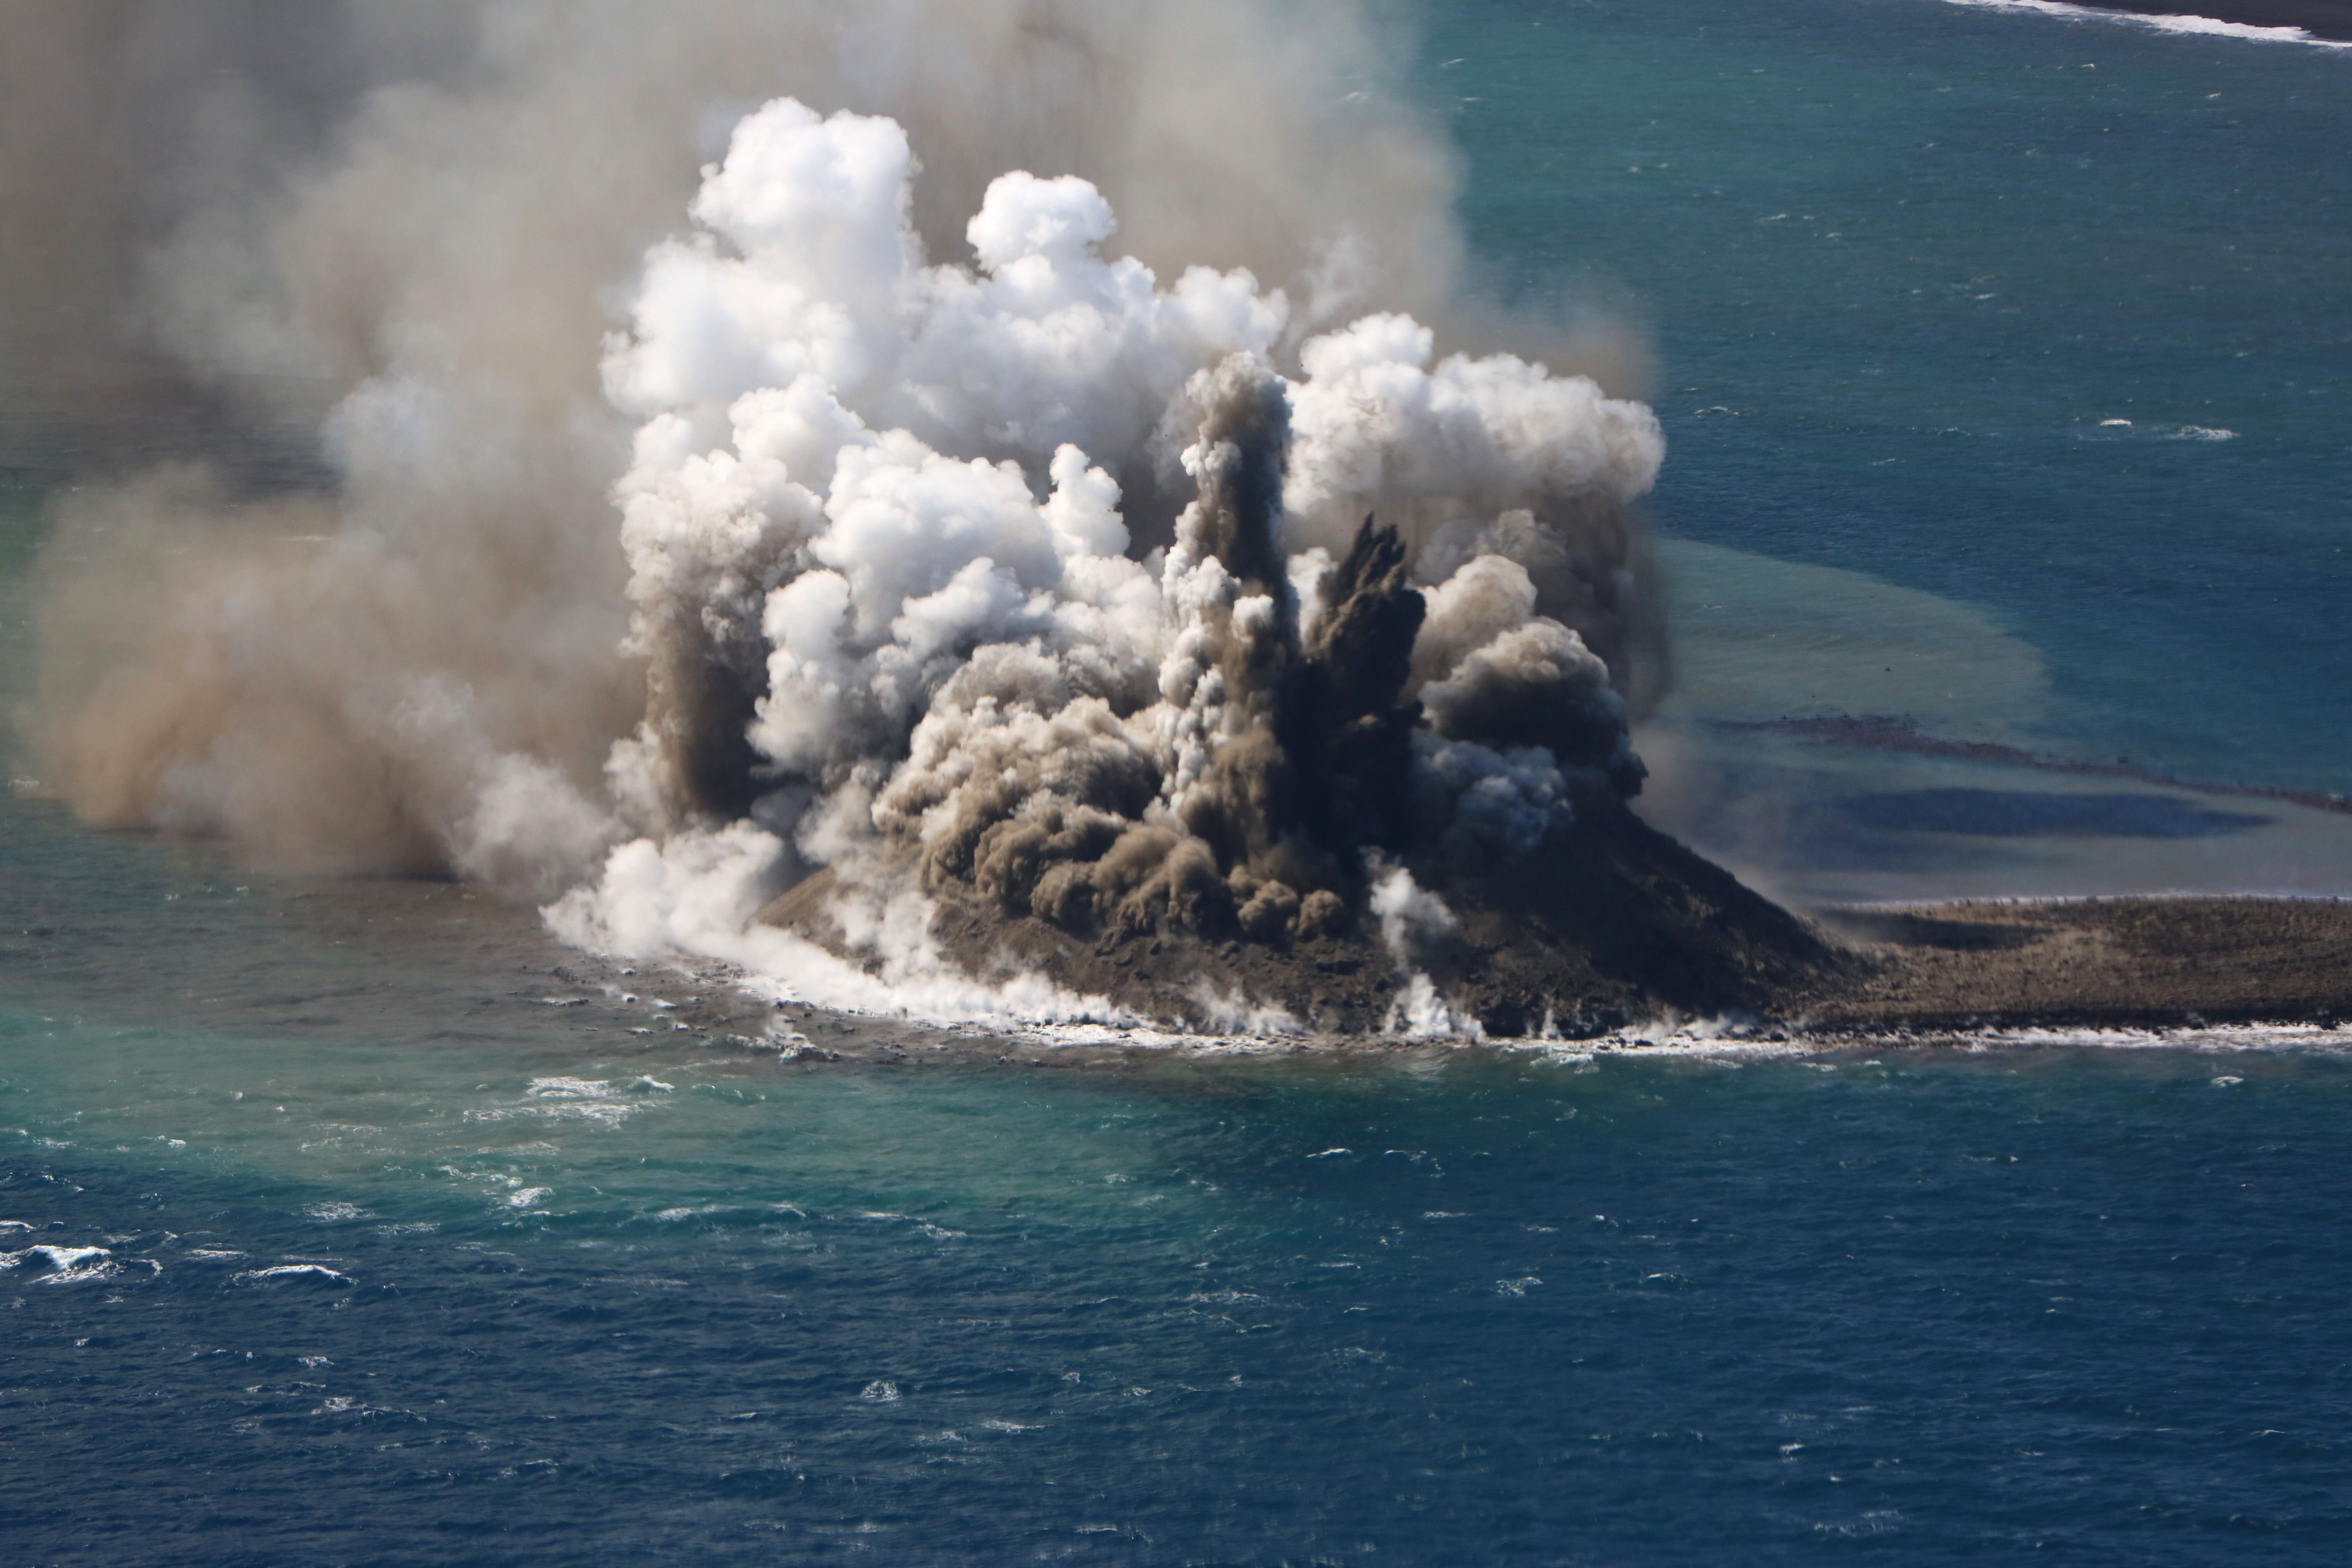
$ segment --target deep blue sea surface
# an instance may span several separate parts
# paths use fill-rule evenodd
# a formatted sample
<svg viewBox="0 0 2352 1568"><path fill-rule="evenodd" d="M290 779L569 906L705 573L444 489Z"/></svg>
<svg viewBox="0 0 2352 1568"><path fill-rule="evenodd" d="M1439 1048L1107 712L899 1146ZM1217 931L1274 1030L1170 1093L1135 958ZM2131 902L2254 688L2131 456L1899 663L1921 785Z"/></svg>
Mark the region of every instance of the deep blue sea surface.
<svg viewBox="0 0 2352 1568"><path fill-rule="evenodd" d="M782 1062L564 985L516 923L411 894L362 963L367 900L331 889L196 882L205 868L139 848L80 871L26 854L21 818L7 837L10 1000L0 1015L0 1213L16 1266L0 1275L0 1493L11 1563L601 1563L705 1561L1632 1563L1813 1561L1859 1552L1898 1562L2336 1563L2352 1541L2352 1270L2340 1220L2352 1206L2352 1067L2338 1051L2000 1050L1734 1059L1437 1050L1381 1060L1157 1058L1075 1068L1044 1047L857 1064ZM148 960L82 956L144 931Z"/></svg>
<svg viewBox="0 0 2352 1568"><path fill-rule="evenodd" d="M2340 1563L2352 1556L2352 1033L2141 1048L2012 1045L1829 1054L1427 1050L1352 1058L1075 1055L1037 1042L909 1039L900 1059L779 1061L709 1004L723 978L650 970L605 991L519 910L462 886L277 879L195 847L86 831L29 789L0 800L0 1564L1110 1563L1454 1564L1813 1563ZM1464 149L1466 220L1490 286L1520 300L1605 301L1650 323L1672 455L1655 505L1680 581L1686 689L1652 732L1662 811L1759 853L1768 796L1782 868L1859 889L2065 888L2134 856L2135 876L2230 886L2252 860L2352 879L2352 844L2278 803L1738 739L1720 720L1907 711L1938 732L2214 781L2352 789L2352 55L1908 0L1458 0L1428 10L1417 79ZM36 495L0 505L0 697L24 695ZM820 1047L847 1026L796 1012Z"/></svg>
<svg viewBox="0 0 2352 1568"><path fill-rule="evenodd" d="M1654 508L1669 532L1780 558L1844 568L1979 606L2047 658L2052 689L2035 742L2096 761L2124 754L2163 772L2345 792L2352 781L2352 51L2251 42L1912 0L1483 0L1435 8L1424 55L1472 173L1465 214L1498 288L1538 299L1586 289L1636 306L1653 325L1663 366L1654 395L1672 447Z"/></svg>

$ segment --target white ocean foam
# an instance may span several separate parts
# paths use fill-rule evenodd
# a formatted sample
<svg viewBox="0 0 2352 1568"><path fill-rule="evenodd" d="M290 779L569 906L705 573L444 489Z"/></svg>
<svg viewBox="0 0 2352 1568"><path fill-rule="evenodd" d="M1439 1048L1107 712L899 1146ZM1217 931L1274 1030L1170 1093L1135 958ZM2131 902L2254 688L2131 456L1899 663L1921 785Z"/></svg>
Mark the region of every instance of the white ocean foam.
<svg viewBox="0 0 2352 1568"><path fill-rule="evenodd" d="M2020 1028L1980 1030L1817 1030L1741 1016L1686 1017L1676 1015L1633 1023L1603 1035L1573 1040L1560 1037L1549 1016L1536 1034L1523 1037L1486 1037L1475 1019L1448 1010L1457 1027L1418 1029L1410 1005L1392 1006L1385 1029L1366 1037L1316 1037L1276 1006L1229 1017L1217 1032L1186 1031L1139 1024L1114 1025L1093 1021L1020 1023L1003 1019L970 1019L948 1032L969 1047L1060 1049L1081 1047L1131 1049L1198 1056L1297 1054L1320 1048L1383 1050L1400 1046L1492 1048L1554 1066L1585 1067L1601 1056L1708 1060L1727 1064L1907 1047L1986 1049L2083 1047L2141 1049L2352 1051L2352 1027L2290 1022L2169 1028ZM772 983L762 977L706 969L693 977L700 984L731 984L762 999L772 995ZM595 1079L533 1079L534 1089L611 1093L611 1086ZM1900 912L1937 907L1903 900L1842 905L1856 910ZM2054 904L2099 902L2098 899L2036 896L1978 900L1990 903ZM574 1103L579 1110L610 1110L615 1121L637 1106L590 1099ZM904 1020L908 1015L841 1008L840 1014ZM2259 892L2221 896L2256 899L2326 896ZM496 1120L533 1111L469 1112L469 1119ZM871 1212L856 1216L868 1219L914 1219L908 1215ZM2204 898L2217 895L2185 892L2145 895L2156 898Z"/></svg>
<svg viewBox="0 0 2352 1568"><path fill-rule="evenodd" d="M1635 1024L1591 1039L1567 1040L1537 1037L1453 1041L1457 1049L1474 1044L1552 1066L1586 1068L1601 1058L1698 1060L1725 1065L1909 1049L1987 1051L2061 1048L2167 1049L2208 1052L2315 1051L2352 1053L2352 1026L2289 1022L2147 1028L2105 1027L2021 1027L1968 1030L1921 1030L1901 1027L1830 1032L1762 1026L1742 1019L1698 1018ZM1295 1037L1181 1036L1139 1031L1119 1031L1110 1043L1195 1055L1281 1055L1311 1048ZM1020 1032L1025 1041L1042 1047L1106 1044L1097 1033L1042 1026ZM1433 1043L1424 1038L1392 1035L1320 1042L1327 1047L1369 1049Z"/></svg>
<svg viewBox="0 0 2352 1568"><path fill-rule="evenodd" d="M534 1098L561 1098L600 1099L610 1098L615 1092L608 1081L603 1080L589 1080L567 1077L534 1078L526 1093Z"/></svg>
<svg viewBox="0 0 2352 1568"><path fill-rule="evenodd" d="M740 967L743 987L764 999L812 1004L837 1011L938 1022L1135 1023L1134 1016L1100 996L1082 995L1026 971L993 984L963 975L945 961L929 937L931 912L928 900L911 892L887 900L844 895L833 910L852 941L892 954L873 972L790 932L756 923L753 917L772 894L771 873L787 851L782 840L748 822L713 832L683 835L659 849L648 843L626 846L608 863L603 892L582 889L541 911L558 939L590 952L614 954L690 954Z"/></svg>
<svg viewBox="0 0 2352 1568"><path fill-rule="evenodd" d="M2168 441L2225 442L2238 439L2241 433L2229 428L2184 424L2151 424L2138 426L2129 419L2104 418L2090 428L2093 438L2110 440L2132 438L2147 438Z"/></svg>
<svg viewBox="0 0 2352 1568"><path fill-rule="evenodd" d="M2128 895L2133 901L2198 900L2237 900L2268 902L2294 900L2330 903L2352 903L2352 897L2332 893L2315 893L2284 888L2257 889L2217 892L2181 889L2159 889ZM2115 895L2095 894L2045 894L1982 896L1967 899L1968 903L2011 908L2086 906L2111 902ZM1884 913L1930 913L1950 907L1947 901L1931 900L1846 900L1832 907L1840 911Z"/></svg>
<svg viewBox="0 0 2352 1568"><path fill-rule="evenodd" d="M766 1215L787 1215L805 1219L806 1211L790 1203L774 1202L763 1204L713 1204L673 1207L657 1211L651 1216L657 1221L673 1223L688 1219L731 1214L743 1214Z"/></svg>
<svg viewBox="0 0 2352 1568"><path fill-rule="evenodd" d="M538 1119L586 1121L607 1126L615 1126L625 1121L637 1107L624 1102L590 1101L586 1102L565 1102L549 1106L508 1107L466 1112L466 1120L471 1121L499 1122L529 1118Z"/></svg>
<svg viewBox="0 0 2352 1568"><path fill-rule="evenodd" d="M285 1264L241 1272L235 1277L236 1281L255 1283L315 1281L341 1285L352 1284L352 1278L339 1270L319 1264Z"/></svg>
<svg viewBox="0 0 2352 1568"><path fill-rule="evenodd" d="M2352 1052L2352 1029L2308 1024L2276 1023L2146 1029L2118 1028L2021 1028L1916 1037L1908 1040L1897 1036L1857 1037L1885 1044L1962 1045L1972 1050L2064 1047L2189 1050L2217 1054L2293 1050Z"/></svg>
<svg viewBox="0 0 2352 1568"><path fill-rule="evenodd" d="M2330 49L2352 48L2352 43L2317 37L2298 27L2269 27L2193 16L2156 16L2063 3L2060 0L1946 0L1946 3L1973 8L2032 12L2073 20L2125 24L2158 31L2237 38L2255 42L2294 44Z"/></svg>
<svg viewBox="0 0 2352 1568"><path fill-rule="evenodd" d="M466 1111L467 1121L496 1122L527 1119L586 1121L607 1126L616 1126L652 1102L647 1100L628 1098L627 1090L664 1093L673 1091L675 1087L644 1076L629 1079L619 1087L608 1080L554 1076L531 1079L524 1093L526 1102Z"/></svg>
<svg viewBox="0 0 2352 1568"><path fill-rule="evenodd" d="M2147 1028L2026 1026L1967 1030L1880 1029L1815 1033L1796 1029L1776 1037L1735 1038L1690 1028L1647 1037L1625 1032L1576 1044L1572 1050L1542 1041L1502 1042L1503 1048L1536 1052L1559 1059L1681 1058L1718 1060L1727 1063L1900 1050L1985 1052L2063 1048L2186 1050L2208 1053L2313 1051L2352 1053L2352 1028L2284 1022Z"/></svg>
<svg viewBox="0 0 2352 1568"><path fill-rule="evenodd" d="M82 1247L46 1245L0 1254L0 1268L14 1269L37 1260L49 1270L36 1282L46 1285L62 1285L80 1283L110 1278L122 1272L121 1266L113 1260L110 1250L104 1247Z"/></svg>

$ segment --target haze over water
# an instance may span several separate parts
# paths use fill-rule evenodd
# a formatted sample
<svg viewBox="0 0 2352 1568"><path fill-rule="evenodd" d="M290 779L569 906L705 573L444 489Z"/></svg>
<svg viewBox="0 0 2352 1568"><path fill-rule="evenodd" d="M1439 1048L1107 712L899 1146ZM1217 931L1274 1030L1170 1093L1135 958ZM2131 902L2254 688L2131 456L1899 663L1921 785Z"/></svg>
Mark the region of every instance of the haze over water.
<svg viewBox="0 0 2352 1568"><path fill-rule="evenodd" d="M1160 1058L1078 1070L1033 1041L880 1065L782 1061L739 1043L765 1021L694 1007L724 985L653 968L602 990L520 910L461 887L267 877L203 847L84 831L30 791L0 799L0 1507L27 1563L802 1561L1805 1563L1855 1551L1911 1562L2336 1563L2348 1538L2345 1061L2336 1049L2041 1049L1822 1058L1433 1051L1381 1065ZM1681 795L1664 764L1655 805L1821 894L2098 889L2095 879L2352 891L2328 814L2052 773L1847 754L1706 721L1906 712L1931 732L2221 782L2351 788L2346 493L2346 54L1900 0L1654 4L1434 7L1415 82L1446 110L1471 172L1463 208L1481 263L1507 293L1600 293L1653 324L1670 455L1654 502L1682 584L1684 689L1643 743L1688 760ZM22 489L0 535L0 668L21 694L34 514ZM791 1025L822 1048L844 1026L796 1008Z"/></svg>

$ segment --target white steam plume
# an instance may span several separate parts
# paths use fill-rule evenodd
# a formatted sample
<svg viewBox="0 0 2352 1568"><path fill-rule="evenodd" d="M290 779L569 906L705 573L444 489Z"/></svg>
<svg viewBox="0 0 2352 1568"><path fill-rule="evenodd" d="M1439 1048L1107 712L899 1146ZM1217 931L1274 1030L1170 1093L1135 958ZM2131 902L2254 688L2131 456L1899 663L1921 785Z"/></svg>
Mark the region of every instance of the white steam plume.
<svg viewBox="0 0 2352 1568"><path fill-rule="evenodd" d="M1106 255L1117 219L1090 183L1013 171L992 184L966 232L978 267L929 263L909 219L918 165L895 122L777 100L744 119L693 205L699 230L651 250L628 338L614 341L605 382L616 404L644 416L622 497L636 650L656 672L647 720L611 759L614 795L651 835L618 851L602 886L571 895L556 918L580 940L708 948L711 920L678 900L671 927L638 931L650 854L707 859L716 822L745 815L771 835L769 887L824 866L842 945L908 984L953 966L928 948L932 895L1080 931L1172 929L1276 942L1332 924L1365 890L1366 852L1424 850L1463 861L1533 847L1583 788L1630 790L1639 780L1609 668L1584 635L1622 649L1637 588L1628 578L1625 507L1654 476L1661 450L1648 411L1512 357L1433 359L1433 335L1402 315L1371 315L1300 343L1295 379L1275 370L1293 307L1246 271L1191 268L1166 284L1138 258ZM1194 490L1170 546L1138 561L1115 478L1171 457ZM1369 892L1383 932L1433 900L1396 868ZM1424 597L1409 579L1465 551L1469 559ZM1394 530L1339 525L1358 506L1402 515ZM1548 596L1512 549L1566 584Z"/></svg>
<svg viewBox="0 0 2352 1568"><path fill-rule="evenodd" d="M0 405L26 412L0 432L41 471L62 471L59 447L99 455L55 532L46 683L31 723L42 774L95 821L224 835L261 858L318 868L518 870L512 853L471 853L477 795L529 757L597 805L605 752L642 710L645 669L623 650L625 566L610 528L609 485L629 467L628 422L603 400L601 346L652 242L672 229L742 111L779 94L897 118L926 166L909 217L934 253L953 254L985 187L1006 170L1085 176L1122 208L1126 248L1171 274L1194 262L1317 279L1328 309L1345 306L1344 277L1411 302L1444 300L1455 264L1449 154L1390 91L1394 46L1350 0L1209 0L1177 9L1133 0L0 0ZM137 480L102 498L88 481L137 467L160 448L224 471ZM324 468L288 454L287 421L325 423ZM529 879L557 886L581 868L550 844ZM423 706L457 749L422 742L403 716ZM312 499L254 502L293 483Z"/></svg>
<svg viewBox="0 0 2352 1568"><path fill-rule="evenodd" d="M82 12L0 0L0 72L37 61L76 92L25 92L0 111L0 175L30 218L79 203L124 217L0 253L37 299L74 286L151 331L135 347L226 429L315 416L331 487L174 469L84 492L58 511L37 737L44 773L91 819L227 836L260 856L312 867L456 871L550 892L594 872L553 917L583 944L719 952L848 1005L1074 1017L1101 1005L940 950L932 913L959 901L1079 930L1186 929L1272 942L1339 928L1368 906L1367 849L1471 864L1539 839L1583 792L1635 786L1622 707L1649 631L1642 558L1627 507L1653 480L1662 447L1649 414L1534 353L1468 354L1482 328L1454 300L1450 157L1385 87L1390 43L1348 2L910 0L847 8L787 0L441 0L394 26L357 0L322 0L289 32L266 0L105 0ZM843 960L752 921L761 900L822 867ZM75 186L42 163L60 132L133 142ZM48 337L52 385L92 379L96 351ZM135 125L93 125L77 104L137 88Z"/></svg>

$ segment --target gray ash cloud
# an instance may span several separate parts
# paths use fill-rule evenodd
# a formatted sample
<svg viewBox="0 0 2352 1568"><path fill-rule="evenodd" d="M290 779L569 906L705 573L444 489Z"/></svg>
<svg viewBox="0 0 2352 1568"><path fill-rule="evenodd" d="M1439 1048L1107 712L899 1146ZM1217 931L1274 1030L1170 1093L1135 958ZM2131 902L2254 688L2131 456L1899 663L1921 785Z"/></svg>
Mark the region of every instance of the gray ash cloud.
<svg viewBox="0 0 2352 1568"><path fill-rule="evenodd" d="M939 900L1087 936L1161 932L1276 945L1395 920L1375 906L1430 902L1410 876L1466 876L1532 848L1589 803L1638 789L1626 707L1646 604L1634 501L1661 452L1648 411L1516 356L1436 355L1430 329L1384 311L1300 333L1288 298L1244 271L1189 270L1173 285L1108 249L1117 217L1093 185L1015 173L992 184L967 230L978 268L929 264L904 223L915 167L897 125L777 102L745 121L694 207L707 237L669 242L650 254L631 336L614 344L606 378L616 402L645 416L622 495L638 647L657 672L648 717L607 768L646 832L556 915L577 941L616 946L657 905L656 941L740 923L754 898L822 868L840 952L905 990L939 978L930 912ZM1139 548L1114 474L1149 466L1184 500L1165 546ZM749 805L700 785L697 763L740 743L751 752L723 782ZM685 697L698 684L733 693L718 715Z"/></svg>
<svg viewBox="0 0 2352 1568"><path fill-rule="evenodd" d="M1047 984L970 985L940 957L924 910L949 898L1072 931L1211 931L1267 942L1378 925L1377 888L1507 862L1593 801L1638 787L1625 725L1660 645L1635 503L1663 456L1649 410L1603 389L1639 353L1463 302L1448 153L1391 82L1391 43L1352 3L883 5L446 0L390 20L363 5L322 3L287 30L260 0L0 10L0 53L22 87L0 115L0 174L26 211L81 216L0 257L36 308L8 321L54 402L130 363L227 429L316 428L315 462L268 479L183 468L89 487L56 509L37 742L42 775L92 820L227 837L259 858L315 868L458 872L545 895L567 935L610 950L713 952L842 999L1056 1016L1077 1006ZM782 945L751 917L771 896L822 871L841 952ZM103 343L53 330L66 306L128 325ZM108 92L131 93L137 115L92 122Z"/></svg>

